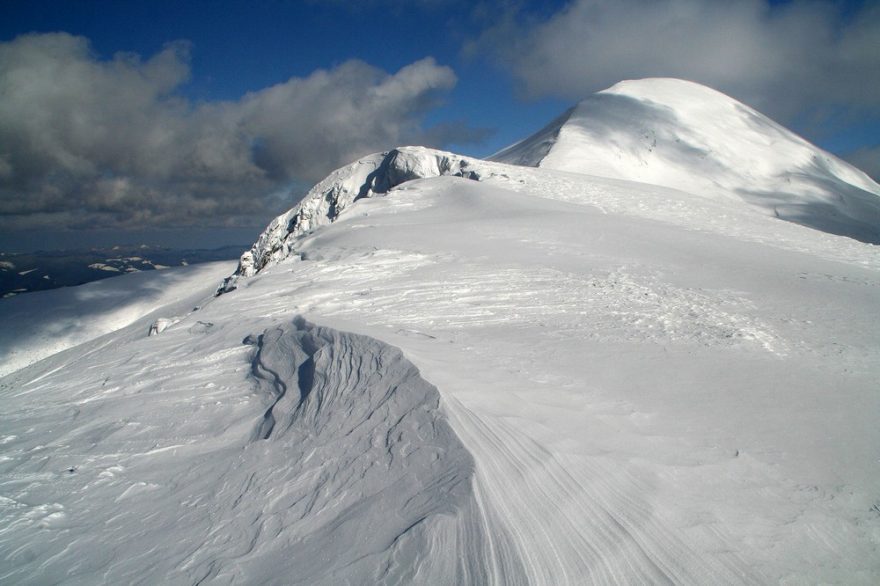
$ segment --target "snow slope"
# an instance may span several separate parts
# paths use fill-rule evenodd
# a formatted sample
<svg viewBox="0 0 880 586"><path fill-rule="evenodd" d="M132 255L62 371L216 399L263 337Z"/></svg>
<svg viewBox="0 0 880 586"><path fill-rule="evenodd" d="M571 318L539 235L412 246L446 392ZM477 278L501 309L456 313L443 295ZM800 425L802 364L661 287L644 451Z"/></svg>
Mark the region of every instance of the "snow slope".
<svg viewBox="0 0 880 586"><path fill-rule="evenodd" d="M43 358L138 322L143 332L147 332L152 321L151 314L159 308L164 308L166 318L186 314L210 292L216 289L217 283L230 272L235 263L215 262L177 269L155 276L135 273L104 281L97 281L80 286L35 292L2 300L0 313L0 377ZM193 290L193 282L202 283L201 289Z"/></svg>
<svg viewBox="0 0 880 586"><path fill-rule="evenodd" d="M625 81L584 100L535 135L492 156L497 161L644 182L716 198L740 198L784 220L873 243L880 243L880 186L861 171L818 148L745 105L705 86L683 80L661 78Z"/></svg>
<svg viewBox="0 0 880 586"><path fill-rule="evenodd" d="M741 202L615 179L476 161L468 178L434 172L448 153L399 149L424 174L362 198L347 196L344 212L333 214L325 193L361 193L362 179L321 186L317 206L318 227L290 235L291 222L275 222L255 250L271 250L263 267L215 299L202 279L180 280L181 291L206 296L198 311L181 314L175 302L149 316L176 319L159 335L148 337L144 320L15 370L0 381L0 581L50 583L403 583L436 584L802 583L875 584L880 578L880 480L877 376L880 372L880 255L875 247L758 214ZM369 163L377 170L389 155L378 155Z"/></svg>

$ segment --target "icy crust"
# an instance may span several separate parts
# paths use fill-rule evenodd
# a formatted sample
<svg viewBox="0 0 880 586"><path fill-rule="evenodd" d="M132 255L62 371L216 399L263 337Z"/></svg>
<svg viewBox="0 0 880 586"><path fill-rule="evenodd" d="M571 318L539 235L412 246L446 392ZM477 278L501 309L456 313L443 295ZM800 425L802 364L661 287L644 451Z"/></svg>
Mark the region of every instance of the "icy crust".
<svg viewBox="0 0 880 586"><path fill-rule="evenodd" d="M675 79L656 78L621 82L586 99L534 135L490 157L495 161L641 182L677 189L702 196L746 201L783 220L872 243L880 243L880 186L859 170L815 146L751 108L719 92L696 83Z"/></svg>
<svg viewBox="0 0 880 586"><path fill-rule="evenodd" d="M319 227L333 222L347 208L357 200L384 194L395 187L410 180L448 175L480 180L479 163L455 154L421 147L401 147L387 152L372 154L335 171L312 188L298 205L273 220L248 252L243 253L235 276L251 277L268 265L273 264L288 257L297 238ZM230 281L225 287L233 286Z"/></svg>

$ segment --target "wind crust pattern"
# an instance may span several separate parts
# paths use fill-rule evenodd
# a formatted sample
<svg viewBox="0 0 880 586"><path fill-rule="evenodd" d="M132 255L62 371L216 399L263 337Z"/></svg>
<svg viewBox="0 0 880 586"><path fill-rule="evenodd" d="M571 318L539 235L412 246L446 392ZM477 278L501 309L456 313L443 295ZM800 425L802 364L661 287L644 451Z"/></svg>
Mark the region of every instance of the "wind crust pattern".
<svg viewBox="0 0 880 586"><path fill-rule="evenodd" d="M342 583L370 576L370 583L398 583L442 581L456 575L458 583L478 580L484 573L486 538L474 512L473 459L448 424L440 408L440 392L421 377L416 367L396 348L369 337L318 327L298 317L294 322L273 327L243 340L254 347L251 372L267 407L252 429L250 449L284 452L286 481L279 484L276 471L265 473L266 488L283 486L290 506L283 512L298 547L276 552L290 572L291 584ZM256 582L277 580L277 575L260 576L259 563L247 571ZM333 564L315 564L315 559L333 559ZM251 490L259 489L250 481Z"/></svg>

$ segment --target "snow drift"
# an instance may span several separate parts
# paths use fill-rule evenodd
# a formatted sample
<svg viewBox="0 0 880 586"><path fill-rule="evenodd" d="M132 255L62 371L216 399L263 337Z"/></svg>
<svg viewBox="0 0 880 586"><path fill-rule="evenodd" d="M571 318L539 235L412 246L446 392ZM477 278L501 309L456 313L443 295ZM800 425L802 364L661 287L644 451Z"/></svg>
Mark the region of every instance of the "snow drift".
<svg viewBox="0 0 880 586"><path fill-rule="evenodd" d="M227 566L214 562L212 579L269 583L279 580L293 584L364 582L410 583L413 579L435 583L449 578L478 580L479 562L472 557L484 547L479 525L473 522L472 459L451 430L439 410L439 393L398 350L374 339L314 326L298 318L293 324L276 326L244 341L254 347L252 370L268 407L253 429L251 441L261 444L254 452L284 457L282 468L269 460L254 473L242 474L240 481L248 487L237 499L239 515L252 515L251 526L269 522L261 503L244 502L250 495L284 486L284 507L275 507L271 519L277 543L270 542L250 561L245 558ZM317 559L332 560L332 564L316 564ZM444 538L442 543L430 543L430 539Z"/></svg>
<svg viewBox="0 0 880 586"><path fill-rule="evenodd" d="M125 343L94 353L101 370L68 368L63 388L74 390L73 403L54 415L68 422L35 435L8 425L19 409L9 409L1 441L16 463L4 456L0 501L1 581L71 581L117 583L271 583L304 584L445 582L485 583L491 572L485 562L492 557L473 490L473 460L448 425L439 405L440 394L397 349L368 337L318 327L296 318L245 337L242 356L250 361L249 375L227 399L240 405L251 387L253 408L231 409L209 401L193 409L194 391L174 394L175 378L201 382L202 398L223 379L236 380L234 372L219 378L198 358L176 376L153 382L154 391L142 399L128 390L151 378L149 364L158 357L191 350L195 340L210 345L226 339L217 319L212 322L194 321L142 340L142 354L132 358ZM38 456L42 445L78 446L73 453L55 454L51 465ZM35 507L27 485L46 481L41 494L55 504ZM43 391L44 414L72 397ZM48 559L27 552L52 550L65 544ZM205 407L225 416L205 418Z"/></svg>

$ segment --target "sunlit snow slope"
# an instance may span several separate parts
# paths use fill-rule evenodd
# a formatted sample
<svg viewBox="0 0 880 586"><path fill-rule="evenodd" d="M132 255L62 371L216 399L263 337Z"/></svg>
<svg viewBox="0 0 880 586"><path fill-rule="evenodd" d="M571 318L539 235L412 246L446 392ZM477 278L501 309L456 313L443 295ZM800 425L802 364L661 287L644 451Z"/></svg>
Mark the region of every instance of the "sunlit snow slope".
<svg viewBox="0 0 880 586"><path fill-rule="evenodd" d="M434 173L450 154L422 149L399 149L402 158L426 174L349 202L344 211L290 237L255 275L240 276L223 296L195 274L177 284L200 300L182 314L178 301L126 326L12 372L0 380L0 583L555 584L679 583L694 584L814 583L875 584L880 578L879 376L880 256L875 247L757 214L739 201L717 200L657 186L471 160L468 175ZM146 335L156 317L174 318L160 335ZM115 282L141 288L145 283L122 276Z"/></svg>
<svg viewBox="0 0 880 586"><path fill-rule="evenodd" d="M587 98L537 134L494 155L492 160L650 183L712 197L738 197L782 219L872 243L880 243L880 186L859 170L811 144L747 106L712 89L688 81L661 78L625 81Z"/></svg>

